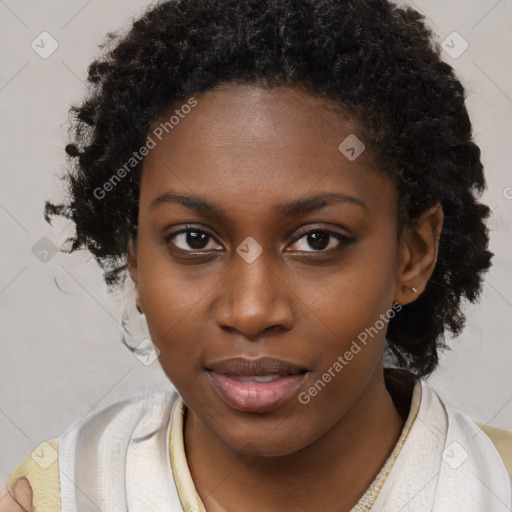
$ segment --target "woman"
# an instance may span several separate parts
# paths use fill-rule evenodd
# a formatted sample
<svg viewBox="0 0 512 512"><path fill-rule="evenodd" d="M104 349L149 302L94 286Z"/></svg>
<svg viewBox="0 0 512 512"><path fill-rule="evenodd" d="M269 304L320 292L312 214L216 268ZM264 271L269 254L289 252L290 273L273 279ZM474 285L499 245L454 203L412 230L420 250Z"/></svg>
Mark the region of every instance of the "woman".
<svg viewBox="0 0 512 512"><path fill-rule="evenodd" d="M456 336L463 328L462 298L476 302L491 259L485 222L490 210L474 197L486 187L479 150L472 139L463 88L441 56L419 14L381 0L283 1L188 0L156 3L124 36L114 36L104 55L89 66L90 94L76 112L75 140L65 148L73 163L68 173L70 197L68 204L46 204L46 216L60 214L76 222L72 250L88 248L103 268L108 286L119 286L128 274L138 290L137 307L145 316L162 368L178 392L137 396L81 419L58 439L41 445L11 474L7 507L40 510L320 511L457 511L510 510L510 482L505 465L490 438L467 416L446 406L424 379L436 368L446 329Z"/></svg>

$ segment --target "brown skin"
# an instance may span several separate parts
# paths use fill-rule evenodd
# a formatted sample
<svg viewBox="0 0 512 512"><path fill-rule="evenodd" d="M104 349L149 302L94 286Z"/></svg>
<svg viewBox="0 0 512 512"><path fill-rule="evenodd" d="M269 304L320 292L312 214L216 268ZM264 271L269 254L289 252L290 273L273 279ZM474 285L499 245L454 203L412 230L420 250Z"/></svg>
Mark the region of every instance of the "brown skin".
<svg viewBox="0 0 512 512"><path fill-rule="evenodd" d="M30 484L26 478L19 478L13 489L13 496L5 489L0 496L0 512L30 512L33 510L32 503L32 492Z"/></svg>
<svg viewBox="0 0 512 512"><path fill-rule="evenodd" d="M384 384L382 356L386 332L384 328L305 406L298 401L298 393L308 390L366 328L372 326L395 302L405 305L421 294L434 268L443 214L439 205L422 215L415 229L406 231L398 244L396 228L396 190L392 181L374 166L369 149L351 163L337 148L349 134L359 133L355 121L328 108L333 104L298 89L227 85L196 96L198 104L146 157L141 182L138 237L128 245L128 268L139 293L139 306L146 316L153 341L160 350L160 364L189 407L185 422L185 447L193 481L208 511L348 511L367 489L397 442L403 423ZM211 386L205 367L211 362L238 356L253 358L270 355L309 369L298 391L276 409L265 413L238 412L226 404ZM365 202L367 208L341 201L296 217L282 217L274 212L274 205L323 192L346 194ZM195 211L177 203L159 204L150 210L150 201L171 189L174 193L198 195L224 208L227 219ZM264 250L250 265L235 250L250 235ZM209 233L211 238L186 238L186 233L164 243L164 236L180 231L188 223ZM306 235L327 229L356 240L350 245L329 236L322 245ZM175 107L160 119L169 119Z"/></svg>

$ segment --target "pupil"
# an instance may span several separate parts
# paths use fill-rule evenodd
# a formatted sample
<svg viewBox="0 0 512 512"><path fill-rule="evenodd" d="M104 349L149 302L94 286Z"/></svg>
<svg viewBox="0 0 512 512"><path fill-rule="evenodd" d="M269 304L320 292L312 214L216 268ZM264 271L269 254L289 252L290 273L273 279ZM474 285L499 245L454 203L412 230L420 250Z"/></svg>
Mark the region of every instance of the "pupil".
<svg viewBox="0 0 512 512"><path fill-rule="evenodd" d="M191 231L187 232L187 244L191 247L195 249L203 249L204 247L204 240L208 237L207 233L202 232L198 231ZM200 239L194 238L196 236L200 237Z"/></svg>
<svg viewBox="0 0 512 512"><path fill-rule="evenodd" d="M308 235L308 244L317 250L321 250L327 247L328 243L329 235L326 233L320 232L316 232Z"/></svg>

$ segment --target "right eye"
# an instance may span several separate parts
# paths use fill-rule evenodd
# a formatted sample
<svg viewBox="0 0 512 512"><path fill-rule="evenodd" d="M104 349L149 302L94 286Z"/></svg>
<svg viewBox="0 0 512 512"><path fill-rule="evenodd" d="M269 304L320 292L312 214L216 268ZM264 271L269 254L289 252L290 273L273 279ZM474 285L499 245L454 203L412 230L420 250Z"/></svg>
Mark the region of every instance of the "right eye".
<svg viewBox="0 0 512 512"><path fill-rule="evenodd" d="M215 249L215 247L208 248L208 242L215 240L211 234L204 230L192 226L188 226L183 229L168 235L164 238L166 244L170 243L182 251L187 252L209 251Z"/></svg>

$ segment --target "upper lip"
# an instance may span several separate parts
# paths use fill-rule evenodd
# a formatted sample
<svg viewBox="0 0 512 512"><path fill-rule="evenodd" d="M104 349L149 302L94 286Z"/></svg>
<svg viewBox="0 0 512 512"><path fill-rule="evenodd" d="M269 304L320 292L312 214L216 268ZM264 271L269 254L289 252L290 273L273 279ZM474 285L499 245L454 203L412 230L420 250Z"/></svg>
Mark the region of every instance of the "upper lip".
<svg viewBox="0 0 512 512"><path fill-rule="evenodd" d="M253 376L280 375L284 376L303 373L307 370L305 368L280 359L269 357L264 357L256 359L248 359L240 357L236 357L212 363L206 366L206 370L211 370L225 375L242 376Z"/></svg>

